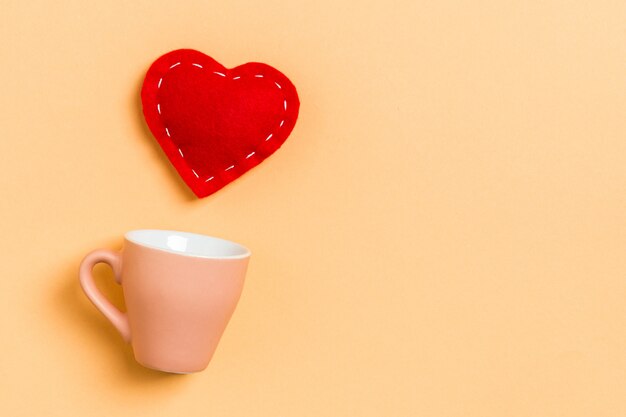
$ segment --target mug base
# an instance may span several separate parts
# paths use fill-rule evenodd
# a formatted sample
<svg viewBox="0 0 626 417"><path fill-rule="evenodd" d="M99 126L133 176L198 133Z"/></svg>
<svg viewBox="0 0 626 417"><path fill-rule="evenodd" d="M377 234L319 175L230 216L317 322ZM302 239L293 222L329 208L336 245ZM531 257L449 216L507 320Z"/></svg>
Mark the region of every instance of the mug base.
<svg viewBox="0 0 626 417"><path fill-rule="evenodd" d="M147 364L137 361L138 364L144 367L155 371L172 374L185 375L197 373L202 371L206 368L195 370L186 371L180 370L175 370L167 369L163 367L152 365Z"/></svg>

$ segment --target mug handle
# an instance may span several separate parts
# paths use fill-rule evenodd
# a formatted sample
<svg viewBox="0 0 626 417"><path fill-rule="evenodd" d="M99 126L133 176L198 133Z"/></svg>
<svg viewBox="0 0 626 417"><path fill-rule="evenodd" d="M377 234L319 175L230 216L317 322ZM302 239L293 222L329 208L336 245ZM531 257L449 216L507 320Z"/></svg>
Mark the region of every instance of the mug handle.
<svg viewBox="0 0 626 417"><path fill-rule="evenodd" d="M99 263L106 263L111 267L114 273L116 282L121 285L121 253L105 249L99 249L87 254L81 263L79 273L80 283L83 290L87 296L91 301L113 325L120 333L126 342L130 342L130 328L127 316L119 310L100 292L95 283L92 273L93 267Z"/></svg>

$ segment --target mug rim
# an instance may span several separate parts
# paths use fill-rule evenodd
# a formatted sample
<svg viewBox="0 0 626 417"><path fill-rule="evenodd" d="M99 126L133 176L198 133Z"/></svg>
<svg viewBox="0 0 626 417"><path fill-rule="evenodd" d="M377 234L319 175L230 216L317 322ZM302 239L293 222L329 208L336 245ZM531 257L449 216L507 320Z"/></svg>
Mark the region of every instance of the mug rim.
<svg viewBox="0 0 626 417"><path fill-rule="evenodd" d="M196 258L211 259L243 259L251 256L250 250L241 244L225 239L196 233L161 229L137 229L125 233L124 237L127 241L140 246L177 255ZM237 253L231 254L217 254L211 253L207 250L205 254L200 251L187 251L186 246L182 249L176 249L166 243L155 243L155 236L162 238L168 238L175 237L191 239L212 245L219 244L223 250L226 245ZM152 235L150 238L144 235ZM172 239L165 239L164 242Z"/></svg>

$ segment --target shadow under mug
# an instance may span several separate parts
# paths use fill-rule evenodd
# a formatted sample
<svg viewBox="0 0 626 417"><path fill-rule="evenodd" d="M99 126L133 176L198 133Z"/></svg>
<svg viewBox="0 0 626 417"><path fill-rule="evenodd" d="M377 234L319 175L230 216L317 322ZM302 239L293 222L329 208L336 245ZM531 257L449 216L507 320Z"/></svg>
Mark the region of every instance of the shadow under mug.
<svg viewBox="0 0 626 417"><path fill-rule="evenodd" d="M121 252L104 249L95 250L87 255L81 263L79 275L81 285L87 296L132 346L135 358L142 365L157 370L174 373L190 373L204 370L210 361L241 294L250 253L244 246L225 240L191 233L161 230L137 230L126 233ZM91 271L96 264L101 262L110 265L115 275L116 282L122 286L127 313L121 312L97 289Z"/></svg>

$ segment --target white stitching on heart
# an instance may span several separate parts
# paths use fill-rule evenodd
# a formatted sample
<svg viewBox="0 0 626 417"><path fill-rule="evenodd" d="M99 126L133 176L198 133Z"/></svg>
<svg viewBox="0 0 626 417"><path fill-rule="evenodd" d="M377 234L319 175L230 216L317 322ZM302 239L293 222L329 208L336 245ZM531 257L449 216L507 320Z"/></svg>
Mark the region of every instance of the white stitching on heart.
<svg viewBox="0 0 626 417"><path fill-rule="evenodd" d="M177 62L169 67L171 70L177 66L181 65L181 62ZM217 75L223 77L227 77L224 73L213 71L213 73ZM283 103L284 111L288 110L287 109L287 100L284 98ZM264 141L269 141L273 137L273 133L270 133ZM164 77L161 77L158 82L157 88L160 88ZM225 172L235 168L235 163L224 170ZM248 159L254 155L257 151L253 151L245 157ZM171 138L170 132L168 128L164 127L167 136ZM201 69L203 69L202 65L195 63L190 64ZM262 74L257 74L253 76L256 78L262 78L265 76ZM203 182L208 182L214 179L216 177L212 176L208 178ZM199 176L194 169L190 169L197 179ZM160 103L157 103L158 114L161 115ZM282 89L281 84L274 82L278 89ZM280 129L283 125L285 121L286 120L282 119L279 125ZM180 148L178 148L179 153L183 159L184 155ZM231 78L234 80L240 79L241 76Z"/></svg>

